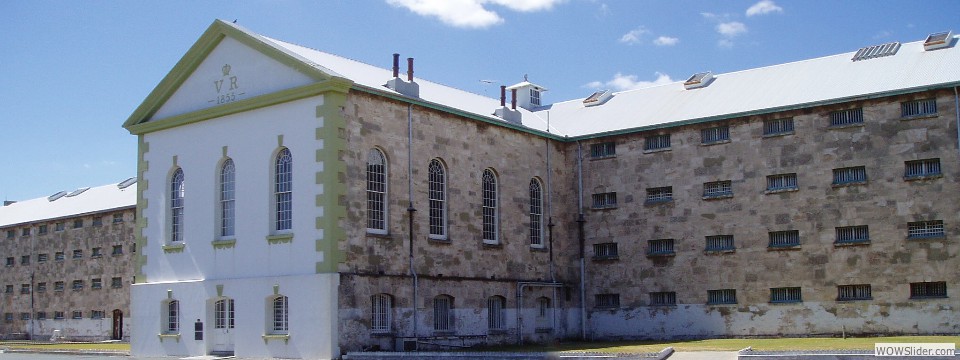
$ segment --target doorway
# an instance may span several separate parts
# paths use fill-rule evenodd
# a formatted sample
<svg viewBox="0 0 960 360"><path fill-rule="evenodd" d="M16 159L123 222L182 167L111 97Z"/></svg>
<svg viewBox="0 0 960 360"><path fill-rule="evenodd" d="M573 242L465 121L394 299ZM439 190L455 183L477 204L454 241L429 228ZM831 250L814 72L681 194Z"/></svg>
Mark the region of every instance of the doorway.
<svg viewBox="0 0 960 360"><path fill-rule="evenodd" d="M123 312L117 308L112 311L112 329L111 340L123 340Z"/></svg>

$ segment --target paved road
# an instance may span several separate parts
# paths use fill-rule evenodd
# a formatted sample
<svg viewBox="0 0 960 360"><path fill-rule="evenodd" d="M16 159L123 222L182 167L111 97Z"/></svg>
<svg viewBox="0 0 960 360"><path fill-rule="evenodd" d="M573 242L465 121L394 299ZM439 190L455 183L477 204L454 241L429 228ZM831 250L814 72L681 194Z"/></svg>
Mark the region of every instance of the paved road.
<svg viewBox="0 0 960 360"><path fill-rule="evenodd" d="M701 351L697 352L675 352L667 359L672 360L738 360L738 352Z"/></svg>

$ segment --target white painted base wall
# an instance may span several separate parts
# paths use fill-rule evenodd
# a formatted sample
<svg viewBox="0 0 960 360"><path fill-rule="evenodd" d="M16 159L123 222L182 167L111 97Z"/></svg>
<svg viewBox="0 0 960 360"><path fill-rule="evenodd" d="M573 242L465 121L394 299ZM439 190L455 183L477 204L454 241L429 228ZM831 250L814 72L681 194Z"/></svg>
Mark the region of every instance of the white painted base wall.
<svg viewBox="0 0 960 360"><path fill-rule="evenodd" d="M101 319L69 319L57 320L53 319L39 320L33 320L34 327L32 333L32 340L49 341L55 330L60 330L60 335L63 341L97 341L110 340L112 336L113 319L108 317ZM129 340L130 336L130 325L132 322L129 317L123 317L123 340Z"/></svg>
<svg viewBox="0 0 960 360"><path fill-rule="evenodd" d="M131 287L131 305L132 317L137 319L131 334L131 354L135 356L194 356L210 354L213 349L212 333L214 325L213 302L218 298L217 285L222 285L222 296L235 299L234 353L239 357L259 357L329 359L337 358L340 353L337 343L337 294L340 277L336 274L312 274L304 275L214 280L205 280L136 284ZM278 339L264 340L272 315L268 299L274 296L274 286L289 299L289 341ZM168 297L168 290L180 304L180 339L159 336L165 323L163 303ZM198 319L203 322L205 340L195 340L194 325Z"/></svg>

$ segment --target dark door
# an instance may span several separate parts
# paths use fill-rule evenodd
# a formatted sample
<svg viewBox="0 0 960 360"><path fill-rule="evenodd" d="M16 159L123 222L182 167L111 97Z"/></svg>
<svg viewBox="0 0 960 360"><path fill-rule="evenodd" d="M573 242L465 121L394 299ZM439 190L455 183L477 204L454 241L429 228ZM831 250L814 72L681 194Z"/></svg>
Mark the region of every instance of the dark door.
<svg viewBox="0 0 960 360"><path fill-rule="evenodd" d="M112 340L122 340L123 336L123 313L120 309L115 309L112 313L113 317L112 328Z"/></svg>

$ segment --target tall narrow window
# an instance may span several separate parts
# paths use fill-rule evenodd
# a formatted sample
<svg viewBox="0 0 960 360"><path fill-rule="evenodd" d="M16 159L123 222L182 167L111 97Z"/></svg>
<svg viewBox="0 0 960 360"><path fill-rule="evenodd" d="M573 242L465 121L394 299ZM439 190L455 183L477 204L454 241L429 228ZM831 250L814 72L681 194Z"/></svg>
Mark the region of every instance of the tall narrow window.
<svg viewBox="0 0 960 360"><path fill-rule="evenodd" d="M274 184L275 206L275 231L282 232L291 230L292 226L292 156L290 150L284 147L277 155L275 163L275 180Z"/></svg>
<svg viewBox="0 0 960 360"><path fill-rule="evenodd" d="M435 297L433 302L434 312L434 317L433 321L434 325L434 330L438 332L450 332L454 330L453 303L453 298L447 295L440 295Z"/></svg>
<svg viewBox="0 0 960 360"><path fill-rule="evenodd" d="M430 161L428 169L429 176L428 180L429 202L429 237L437 239L447 240L447 220L446 197L446 184L445 169L439 160L434 159Z"/></svg>
<svg viewBox="0 0 960 360"><path fill-rule="evenodd" d="M530 242L531 246L539 247L543 246L543 241L542 237L543 231L543 196L541 182L535 178L530 180L529 189L529 194L530 210L529 214L530 220L529 224L530 234Z"/></svg>
<svg viewBox="0 0 960 360"><path fill-rule="evenodd" d="M288 331L288 297L280 295L273 298L272 303L272 319L271 334L286 334Z"/></svg>
<svg viewBox="0 0 960 360"><path fill-rule="evenodd" d="M220 235L223 237L230 237L234 236L235 214L235 167L232 159L227 159L223 164L220 173Z"/></svg>
<svg viewBox="0 0 960 360"><path fill-rule="evenodd" d="M506 299L501 296L492 296L487 300L488 318L488 330L505 330L505 317L504 310L506 306Z"/></svg>
<svg viewBox="0 0 960 360"><path fill-rule="evenodd" d="M391 329L392 299L390 295L386 294L377 294L372 297L372 308L371 331L375 333L389 333Z"/></svg>
<svg viewBox="0 0 960 360"><path fill-rule="evenodd" d="M220 299L215 302L215 320L214 324L216 329L232 329L235 327L234 318L234 299Z"/></svg>
<svg viewBox="0 0 960 360"><path fill-rule="evenodd" d="M377 149L372 149L368 155L366 172L367 176L367 228L368 232L382 234L388 233L387 224L387 165L386 160L382 152Z"/></svg>
<svg viewBox="0 0 960 360"><path fill-rule="evenodd" d="M496 244L499 240L498 235L498 222L499 218L498 209L498 195L497 180L496 176L492 170L486 168L482 175L482 200L483 242Z"/></svg>
<svg viewBox="0 0 960 360"><path fill-rule="evenodd" d="M171 192L170 199L171 233L170 241L178 242L183 240L184 190L184 174L181 168L175 170L171 180L171 184L170 188Z"/></svg>
<svg viewBox="0 0 960 360"><path fill-rule="evenodd" d="M166 318L164 332L168 334L174 334L179 332L179 302L176 300L169 300L166 304L165 314Z"/></svg>

